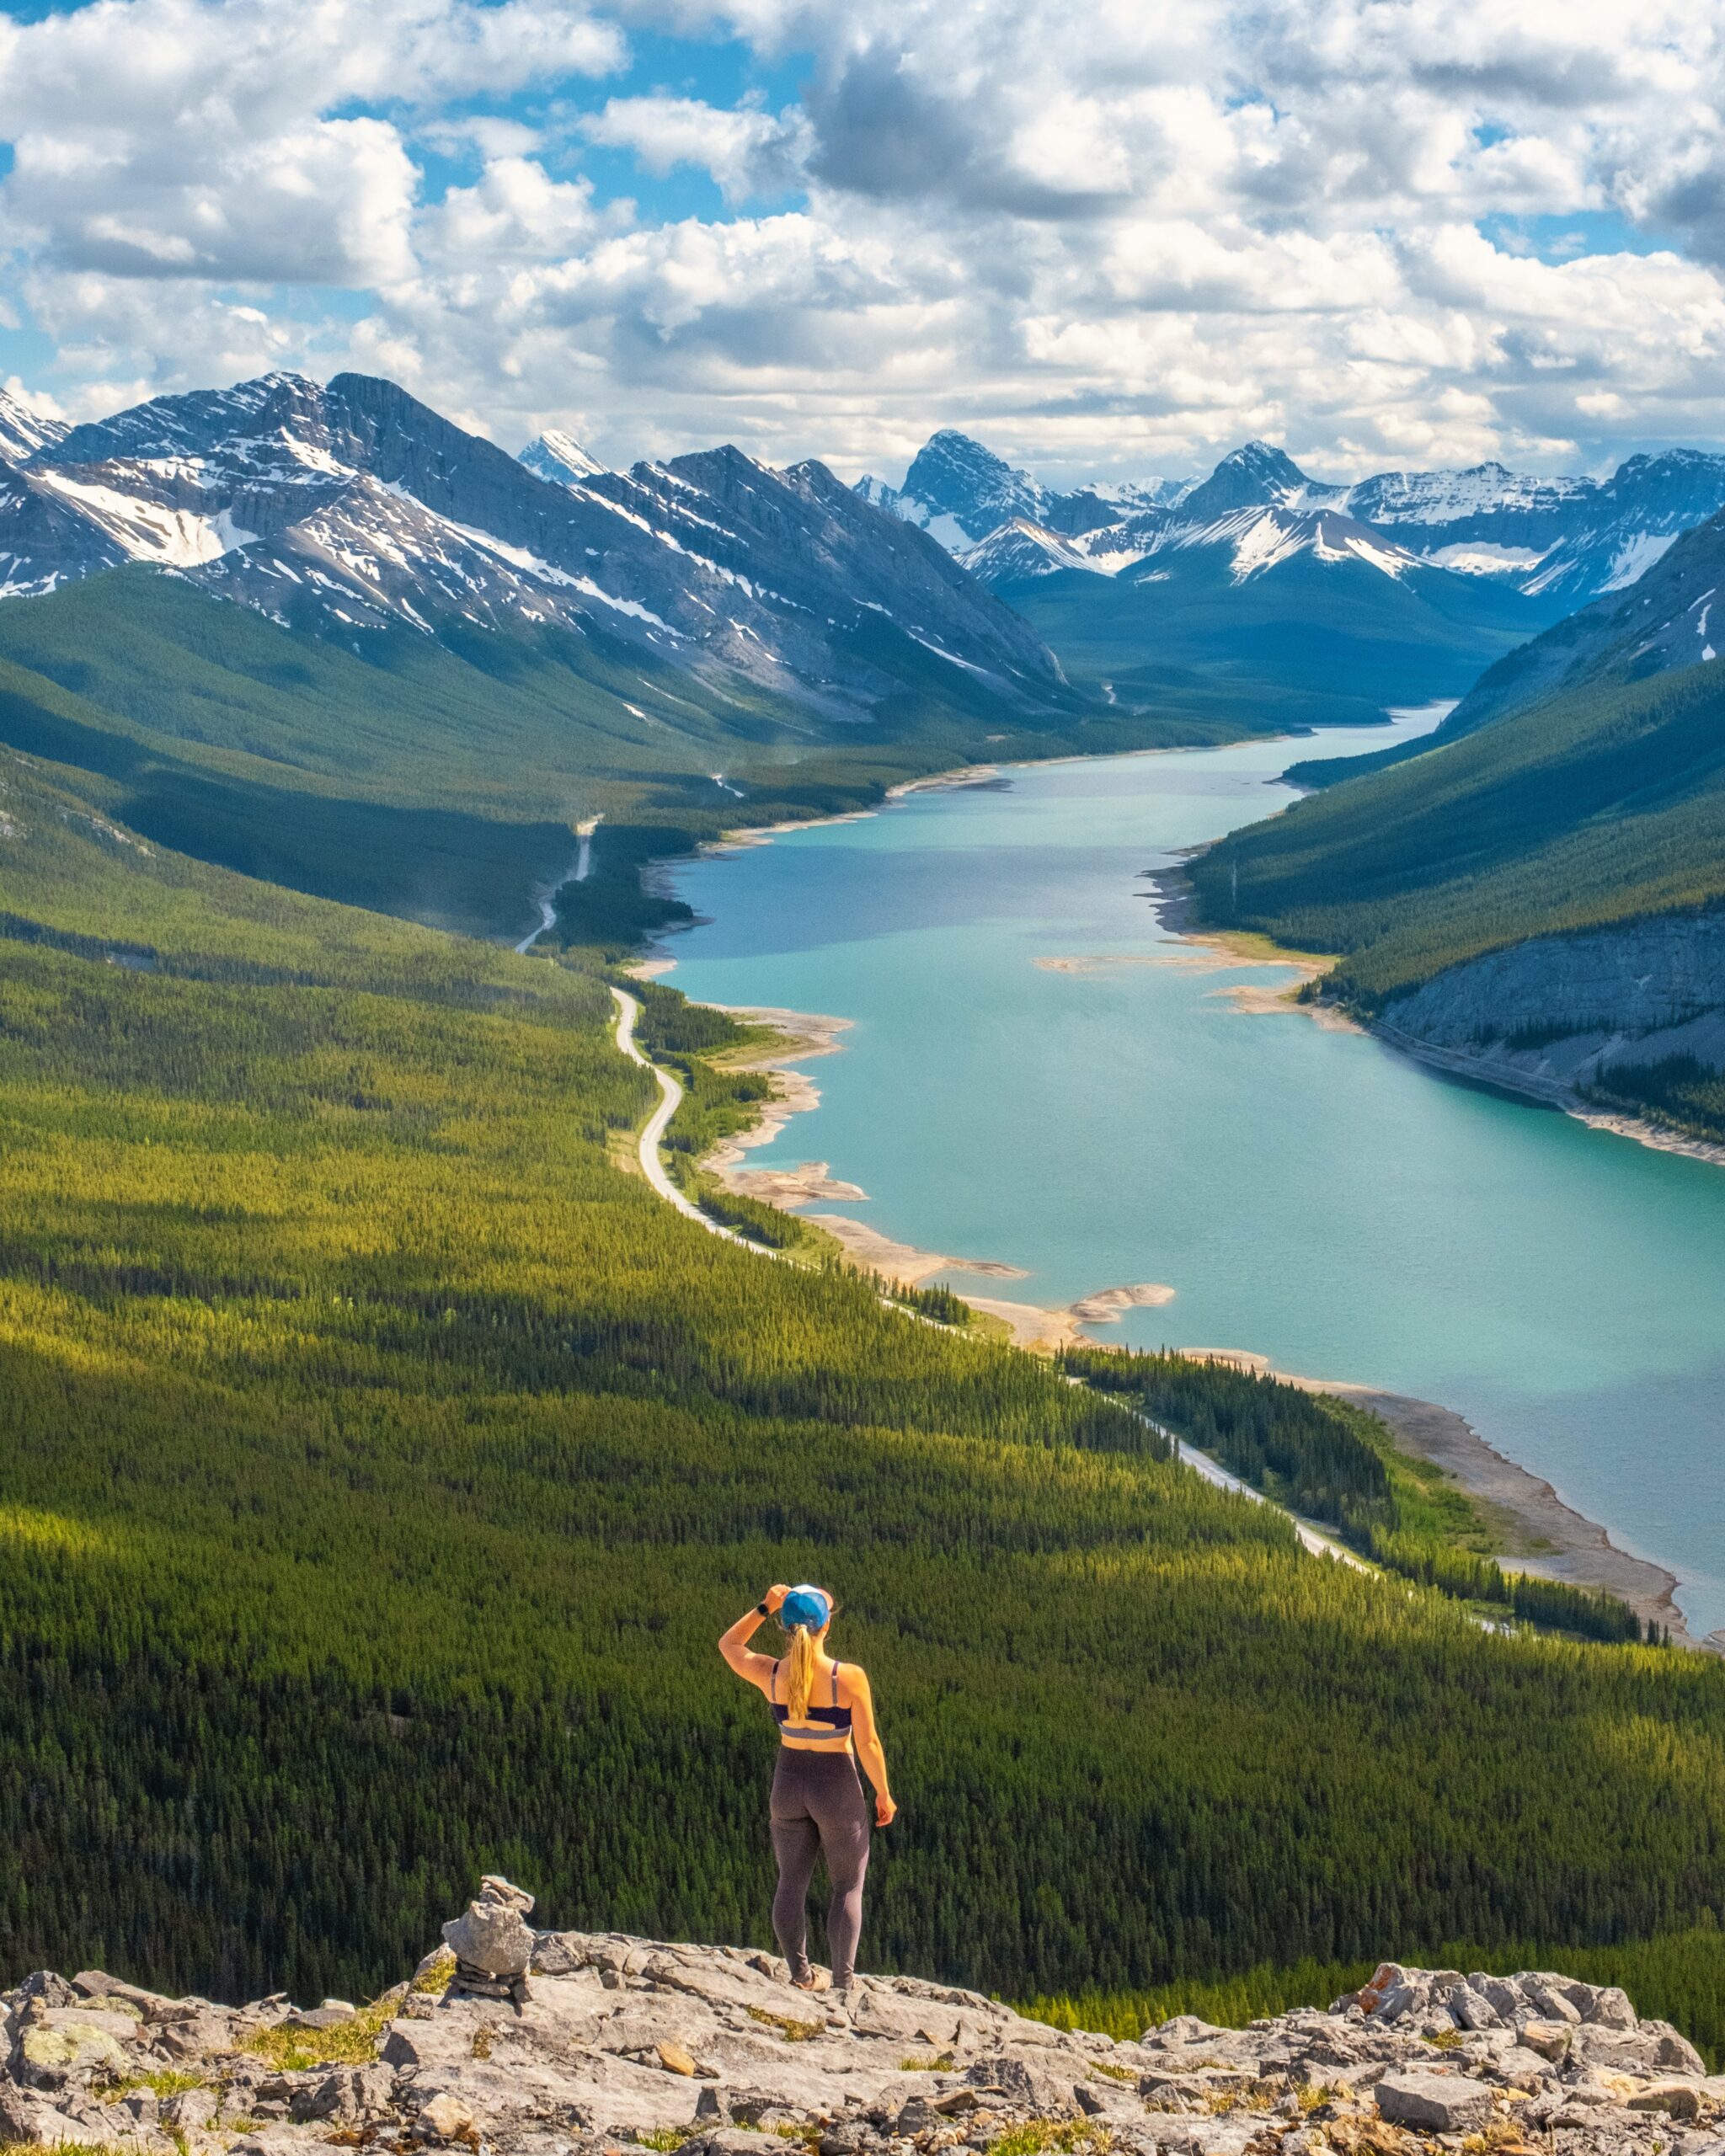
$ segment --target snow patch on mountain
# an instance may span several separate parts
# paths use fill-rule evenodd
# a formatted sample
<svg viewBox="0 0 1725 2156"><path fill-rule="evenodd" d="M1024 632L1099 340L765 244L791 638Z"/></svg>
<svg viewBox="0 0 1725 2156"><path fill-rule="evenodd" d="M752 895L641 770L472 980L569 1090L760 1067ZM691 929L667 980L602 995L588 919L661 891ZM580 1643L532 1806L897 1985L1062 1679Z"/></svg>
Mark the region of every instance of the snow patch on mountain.
<svg viewBox="0 0 1725 2156"><path fill-rule="evenodd" d="M1641 531L1632 534L1621 544L1612 556L1610 574L1600 588L1602 594L1623 590L1637 582L1669 548L1678 534Z"/></svg>
<svg viewBox="0 0 1725 2156"><path fill-rule="evenodd" d="M40 473L41 483L81 508L93 522L118 542L131 558L175 567L192 567L216 559L233 548L250 544L259 535L240 526L228 508L207 516L190 510L172 508L124 494L111 487L74 480L66 473L51 470Z"/></svg>
<svg viewBox="0 0 1725 2156"><path fill-rule="evenodd" d="M1480 576L1506 576L1537 568L1545 553L1535 549L1495 545L1483 542L1460 542L1422 553L1421 558L1432 566L1449 568L1460 574Z"/></svg>
<svg viewBox="0 0 1725 2156"><path fill-rule="evenodd" d="M989 584L1027 581L1068 568L1106 575L1114 574L1114 566L1091 556L1083 540L1068 541L1028 519L1017 518L1000 526L979 545L959 551L955 558L968 571Z"/></svg>

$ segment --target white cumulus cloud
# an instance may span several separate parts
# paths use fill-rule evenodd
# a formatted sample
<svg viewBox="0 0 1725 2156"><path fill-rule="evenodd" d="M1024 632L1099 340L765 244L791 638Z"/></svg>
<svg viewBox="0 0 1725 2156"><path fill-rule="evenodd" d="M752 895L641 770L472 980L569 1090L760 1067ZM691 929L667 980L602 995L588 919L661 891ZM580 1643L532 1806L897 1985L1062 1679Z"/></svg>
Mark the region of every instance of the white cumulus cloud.
<svg viewBox="0 0 1725 2156"><path fill-rule="evenodd" d="M758 455L892 469L937 424L962 424L1055 478L1189 471L1249 433L1269 434L1336 477L1401 462L1599 463L1648 443L1725 438L1725 22L1710 0L1295 0L1254 11L1208 0L95 0L37 24L0 23L0 136L14 152L0 195L14 304L58 344L55 388L69 409L143 379L165 387L282 363L385 370L509 443L558 423L613 458L732 438ZM748 72L701 66L730 40L779 72L775 97L713 88ZM724 208L692 217L678 174L710 174ZM632 40L649 39L668 85L628 75ZM611 200L619 154L636 177Z"/></svg>

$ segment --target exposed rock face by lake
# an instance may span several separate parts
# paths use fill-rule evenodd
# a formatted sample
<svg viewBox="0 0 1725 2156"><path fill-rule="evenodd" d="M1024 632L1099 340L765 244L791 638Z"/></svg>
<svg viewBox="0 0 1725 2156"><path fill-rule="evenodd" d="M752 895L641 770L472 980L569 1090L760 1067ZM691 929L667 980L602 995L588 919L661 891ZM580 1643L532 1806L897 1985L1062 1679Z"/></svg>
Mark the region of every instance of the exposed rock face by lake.
<svg viewBox="0 0 1725 2156"><path fill-rule="evenodd" d="M1658 916L1611 927L1531 939L1450 969L1385 1006L1380 1027L1397 1041L1442 1053L1453 1065L1553 1099L1569 1099L1616 1065L1646 1065L1684 1054L1716 1070L1725 1069L1725 910Z"/></svg>
<svg viewBox="0 0 1725 2156"><path fill-rule="evenodd" d="M757 2156L779 2136L821 2156L905 2156L1044 2146L1143 2156L1433 2156L1474 2134L1500 2156L1535 2148L1573 2156L1725 2156L1725 2086L1675 2028L1639 2019L1625 1993L1545 1972L1507 1978L1384 1965L1360 1993L1230 2031L1183 2015L1129 2041L1048 2027L970 1991L908 1977L861 1977L846 1995L792 1989L782 1960L758 1951L528 1928L531 1897L493 1880L417 1972L366 2009L335 2001L304 2011L280 1995L241 2007L164 1998L100 1973L37 1973L0 1999L8 2060L0 2083L0 2137L36 2145L93 2143L153 2156L307 2156L328 2145L404 2152L446 2145L563 2156L636 2143L705 2156ZM1057 2140L1016 2134L1040 2121L1065 2127Z"/></svg>

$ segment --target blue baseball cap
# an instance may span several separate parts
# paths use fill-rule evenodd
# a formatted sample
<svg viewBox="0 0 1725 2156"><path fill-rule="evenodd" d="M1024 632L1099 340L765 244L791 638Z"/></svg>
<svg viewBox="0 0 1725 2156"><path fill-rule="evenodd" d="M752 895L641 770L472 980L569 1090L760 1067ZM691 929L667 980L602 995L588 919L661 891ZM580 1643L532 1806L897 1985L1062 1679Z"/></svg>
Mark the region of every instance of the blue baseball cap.
<svg viewBox="0 0 1725 2156"><path fill-rule="evenodd" d="M819 1632L829 1623L832 1612L831 1597L818 1588L806 1583L791 1588L777 1612L779 1622L788 1632L802 1626L812 1632Z"/></svg>

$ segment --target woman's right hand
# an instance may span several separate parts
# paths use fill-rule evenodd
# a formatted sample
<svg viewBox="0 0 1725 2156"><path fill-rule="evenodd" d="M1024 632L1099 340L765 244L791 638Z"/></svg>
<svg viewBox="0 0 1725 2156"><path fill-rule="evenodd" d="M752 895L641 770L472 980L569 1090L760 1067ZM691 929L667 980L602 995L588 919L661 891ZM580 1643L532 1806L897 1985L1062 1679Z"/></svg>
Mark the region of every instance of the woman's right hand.
<svg viewBox="0 0 1725 2156"><path fill-rule="evenodd" d="M878 1827L884 1828L891 1824L899 1809L895 1801L888 1794L877 1794L875 1806L876 1823Z"/></svg>
<svg viewBox="0 0 1725 2156"><path fill-rule="evenodd" d="M769 1615L777 1614L790 1592L788 1585L778 1583L770 1587L764 1598Z"/></svg>

